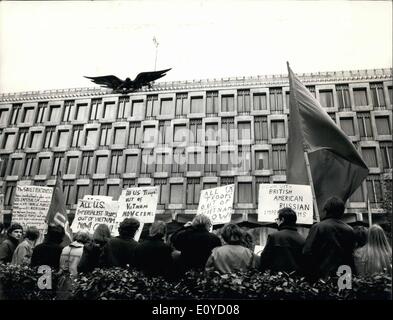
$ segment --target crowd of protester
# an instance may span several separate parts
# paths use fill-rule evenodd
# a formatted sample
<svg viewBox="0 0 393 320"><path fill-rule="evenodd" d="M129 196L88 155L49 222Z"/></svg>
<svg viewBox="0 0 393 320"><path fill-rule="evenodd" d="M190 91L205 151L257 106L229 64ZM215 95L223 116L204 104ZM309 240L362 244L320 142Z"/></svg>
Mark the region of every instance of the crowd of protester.
<svg viewBox="0 0 393 320"><path fill-rule="evenodd" d="M290 208L280 208L276 221L279 230L268 235L267 242L260 256L254 253L254 242L251 234L235 224L229 223L214 233L210 219L203 215L197 215L194 219L172 234L168 236L166 223L159 221L154 222L150 227L148 237L139 243L133 239L139 227L139 221L133 218L126 218L119 226L117 237L111 237L110 231L107 225L101 224L96 228L93 235L83 231L76 233L71 243L63 248L64 229L58 225L49 225L42 243L36 244L41 235L35 227L28 227L23 233L23 227L15 222L3 233L0 227L0 263L8 263L33 266L48 265L54 270L67 274L70 279L80 273L92 272L95 268L118 267L124 268L129 267L140 270L149 276L162 276L168 278L177 278L190 269L204 270L215 270L221 273L252 270L279 272L292 272L314 279L323 278L336 275L338 268L342 265L350 266L355 274L362 276L383 272L392 274L392 250L383 229L375 224L368 229L364 227L352 227L342 221L345 205L340 199L333 197L326 202L324 209L325 218L312 226L306 239L296 229L297 214Z"/></svg>

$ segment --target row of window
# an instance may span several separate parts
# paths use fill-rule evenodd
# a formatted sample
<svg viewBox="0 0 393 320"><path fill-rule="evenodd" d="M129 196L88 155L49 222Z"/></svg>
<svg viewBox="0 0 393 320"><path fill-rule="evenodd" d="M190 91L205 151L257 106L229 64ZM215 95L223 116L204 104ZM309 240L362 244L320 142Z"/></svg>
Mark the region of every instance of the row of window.
<svg viewBox="0 0 393 320"><path fill-rule="evenodd" d="M252 149L251 146L239 146L221 147L213 146L198 148L169 148L159 151L152 148L147 148L140 150L125 150L73 152L66 153L60 152L55 153L45 152L40 154L30 153L23 157L15 157L3 156L1 164L0 177L15 176L33 177L37 175L42 176L55 176L59 171L63 173L82 176L95 174L116 175L131 173L136 174L152 174L156 172L179 173L183 174L190 171L196 171L215 174L219 171L235 171L239 173L248 173L259 170L270 170L266 174L273 174L284 175L286 168L286 145L273 145L272 147ZM365 162L370 169L392 169L392 142L381 142L368 146L361 146L360 151Z"/></svg>
<svg viewBox="0 0 393 320"><path fill-rule="evenodd" d="M217 182L205 182L200 178L191 178L183 179L183 182L171 183L165 178L160 178L152 180L153 185L160 186L160 190L158 204L163 205L173 204L188 205L198 205L201 190L212 188L219 186ZM118 200L123 188L149 186L152 184L136 184L136 179L123 179L121 183L113 184L109 184L104 180L94 180L91 184L85 185L76 184L75 181L63 181L63 188L66 205L72 205L77 204L78 199L82 199L86 195L92 194L112 196L114 200ZM220 185L224 185L236 183L234 202L238 204L258 204L259 183L269 183L269 177L258 177L246 182L237 181L232 177L220 178ZM350 202L365 202L365 192L367 192L367 197L374 206L383 201L383 190L381 181L378 175L370 175L367 179L365 183L367 190L365 190L361 187L350 197ZM5 190L5 206L10 206L12 205L16 182L7 182Z"/></svg>
<svg viewBox="0 0 393 320"><path fill-rule="evenodd" d="M24 150L25 148L42 149L57 147L65 148L87 146L91 147L115 145L121 146L132 145L139 145L143 143L163 144L178 143L199 144L205 142L251 144L253 140L257 142L274 142L274 139L286 139L288 132L286 118L273 118L265 116L256 116L249 120L240 120L233 117L224 117L217 121L204 121L200 119L193 119L189 121L180 122L168 120L149 122L128 122L114 126L110 124L93 125L51 126L42 129L36 128L30 129L26 128L8 129L3 132L0 128L0 145L3 150ZM340 115L337 121L339 125L348 136L361 138L363 140L371 140L375 138L391 140L391 117L387 114L378 114L367 112L357 112L356 114Z"/></svg>
<svg viewBox="0 0 393 320"><path fill-rule="evenodd" d="M288 110L289 102L289 89L279 88L264 88L259 92L252 92L248 89L238 89L236 93L226 94L212 91L200 96L196 95L190 96L186 93L179 93L173 97L160 97L156 95L147 95L145 99L132 99L128 96L119 98L112 101L106 101L99 98L81 102L69 99L63 102L40 102L36 107L30 103L24 106L20 104L14 104L11 109L0 106L0 125L14 125L22 123L31 124L41 124L47 122L65 123L74 121L81 122L104 119L108 120L125 119L129 117L146 118L155 117L159 115L178 116L185 116L189 114L219 114L219 112L237 112L241 114L248 114L252 111L269 111L273 113L283 113L285 106ZM385 90L382 82L378 83L370 83L369 86L351 87L347 84L339 84L332 88L315 90L315 86L307 87L310 91L320 102L324 108L338 108L338 110L351 110L352 106L372 106L377 109L384 109L393 103L392 92L392 86L387 86L387 97L385 97Z"/></svg>

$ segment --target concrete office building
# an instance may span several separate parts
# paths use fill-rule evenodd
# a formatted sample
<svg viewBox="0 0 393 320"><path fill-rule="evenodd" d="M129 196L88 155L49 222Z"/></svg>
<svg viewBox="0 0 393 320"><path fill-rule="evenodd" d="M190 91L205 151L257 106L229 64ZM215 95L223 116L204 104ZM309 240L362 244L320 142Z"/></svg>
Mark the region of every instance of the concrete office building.
<svg viewBox="0 0 393 320"><path fill-rule="evenodd" d="M150 88L124 95L111 93L99 87L4 94L0 95L0 187L4 195L4 219L7 223L11 217L13 197L17 183L22 183L53 187L58 170L62 171L65 197L71 220L75 211L77 200L88 194L110 195L117 199L122 189L131 186L161 186L157 214L176 220L187 219L187 214L195 214L199 199L199 190L227 184L235 184L234 212L233 222L257 222L258 185L262 183L286 183L286 147L288 128L288 113L289 85L287 75L276 75L222 79L172 82L158 82ZM384 196L383 180L392 180L392 69L379 69L299 74L300 78L333 119L350 137L370 169L370 173L363 185L351 198L347 206L347 221L367 220L367 197L370 201L373 215L377 219L383 211L381 206Z"/></svg>

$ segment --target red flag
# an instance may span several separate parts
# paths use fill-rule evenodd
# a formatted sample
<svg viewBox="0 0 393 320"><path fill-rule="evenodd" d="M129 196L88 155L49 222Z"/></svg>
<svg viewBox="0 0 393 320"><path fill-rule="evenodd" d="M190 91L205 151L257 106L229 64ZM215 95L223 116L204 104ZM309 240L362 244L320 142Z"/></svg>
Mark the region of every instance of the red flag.
<svg viewBox="0 0 393 320"><path fill-rule="evenodd" d="M292 71L288 65L288 69L290 88L290 99L289 108L290 112L287 165L287 184L309 184L304 155L304 151L308 151L312 179L320 216L324 218L322 210L324 204L329 197L336 196L340 198L345 202L360 185L367 176L369 171L366 165L352 143L342 130L338 127L319 103Z"/></svg>
<svg viewBox="0 0 393 320"><path fill-rule="evenodd" d="M62 187L62 183L59 173L57 176L53 194L51 202L46 219L47 224L55 224L60 225L64 228L65 232L65 237L62 244L68 244L72 242L72 232L69 225L67 214Z"/></svg>

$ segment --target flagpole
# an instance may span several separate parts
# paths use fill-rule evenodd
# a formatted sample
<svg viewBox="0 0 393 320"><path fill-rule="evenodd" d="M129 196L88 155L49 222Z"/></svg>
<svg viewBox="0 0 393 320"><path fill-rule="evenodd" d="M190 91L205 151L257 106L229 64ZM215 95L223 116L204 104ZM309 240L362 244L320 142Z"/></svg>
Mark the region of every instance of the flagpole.
<svg viewBox="0 0 393 320"><path fill-rule="evenodd" d="M317 222L320 222L320 218L318 206L316 199L314 187L312 178L309 160L308 153L307 151L304 151L304 155L307 173L309 181L311 188L314 206L316 217Z"/></svg>
<svg viewBox="0 0 393 320"><path fill-rule="evenodd" d="M372 216L370 204L370 200L368 198L367 200L368 216L369 227L371 227L372 223Z"/></svg>

